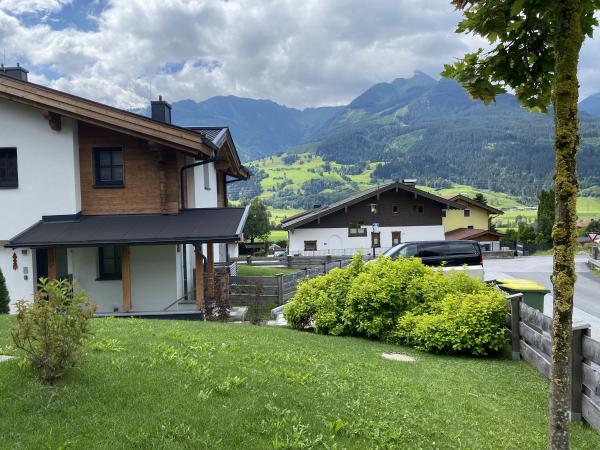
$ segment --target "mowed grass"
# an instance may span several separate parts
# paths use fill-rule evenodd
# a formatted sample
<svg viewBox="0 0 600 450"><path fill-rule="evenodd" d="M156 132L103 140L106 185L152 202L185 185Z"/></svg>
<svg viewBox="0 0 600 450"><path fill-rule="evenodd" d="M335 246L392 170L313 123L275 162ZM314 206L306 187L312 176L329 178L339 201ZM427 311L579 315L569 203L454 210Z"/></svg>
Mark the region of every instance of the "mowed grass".
<svg viewBox="0 0 600 450"><path fill-rule="evenodd" d="M299 269L293 269L281 267L275 267L255 266L244 264L237 264L237 276L275 276L280 273L287 274L295 273L299 271Z"/></svg>
<svg viewBox="0 0 600 450"><path fill-rule="evenodd" d="M0 363L0 412L0 448L55 448L90 449L146 448L235 449L332 448L364 449L383 448L414 449L545 449L548 383L527 364L500 358L477 359L423 354L407 348L361 339L324 336L262 326L174 321L157 321L126 319L93 319L94 347L79 366L53 387L44 387L35 382L32 372L17 360ZM578 449L600 448L600 437L588 427L577 424L572 427L572 447ZM13 318L0 317L0 345L6 353ZM401 363L380 358L383 351L407 353L417 358L415 363Z"/></svg>

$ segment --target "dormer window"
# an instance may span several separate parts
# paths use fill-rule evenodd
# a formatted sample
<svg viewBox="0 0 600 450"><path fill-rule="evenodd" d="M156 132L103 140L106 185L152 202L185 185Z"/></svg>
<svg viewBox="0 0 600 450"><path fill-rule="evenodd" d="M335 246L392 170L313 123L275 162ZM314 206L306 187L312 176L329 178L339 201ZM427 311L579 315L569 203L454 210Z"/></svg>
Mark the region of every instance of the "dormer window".
<svg viewBox="0 0 600 450"><path fill-rule="evenodd" d="M105 148L94 148L95 158L95 182L96 186L108 187L115 186L124 186L123 165L123 150L119 147L107 147Z"/></svg>
<svg viewBox="0 0 600 450"><path fill-rule="evenodd" d="M17 148L0 148L0 188L18 188L18 178L17 155Z"/></svg>

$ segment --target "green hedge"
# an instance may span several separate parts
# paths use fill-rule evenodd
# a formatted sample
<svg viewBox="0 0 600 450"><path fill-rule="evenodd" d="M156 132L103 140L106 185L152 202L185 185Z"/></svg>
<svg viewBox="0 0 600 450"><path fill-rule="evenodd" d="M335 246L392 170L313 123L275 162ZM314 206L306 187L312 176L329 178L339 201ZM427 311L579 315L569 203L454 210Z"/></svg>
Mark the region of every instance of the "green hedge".
<svg viewBox="0 0 600 450"><path fill-rule="evenodd" d="M363 264L361 256L356 256L348 269L334 269L328 274L301 283L296 294L286 305L284 314L289 324L298 329L314 328L316 332L325 334L364 336L390 342L409 344L428 351L450 353L467 353L475 355L483 355L501 350L504 340L502 325L507 311L502 295L489 285L458 270L445 275L440 270L423 265L417 258L394 260L382 257L369 264Z"/></svg>

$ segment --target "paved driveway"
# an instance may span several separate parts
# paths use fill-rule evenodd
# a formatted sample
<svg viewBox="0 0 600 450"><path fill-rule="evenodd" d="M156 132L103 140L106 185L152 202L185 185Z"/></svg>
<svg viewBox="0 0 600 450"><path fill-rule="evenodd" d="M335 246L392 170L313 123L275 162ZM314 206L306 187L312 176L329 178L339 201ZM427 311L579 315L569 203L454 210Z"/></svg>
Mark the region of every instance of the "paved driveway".
<svg viewBox="0 0 600 450"><path fill-rule="evenodd" d="M500 278L505 275L509 277L531 279L553 291L550 276L552 272L552 256L530 256L528 257L518 257L514 259L500 260L488 260L484 263L486 279ZM584 320L590 322L594 327L593 335L600 334L600 278L590 272L586 264L587 258L583 256L576 256L577 279L575 288L574 305L576 309L573 320ZM545 314L551 315L551 309L545 308Z"/></svg>

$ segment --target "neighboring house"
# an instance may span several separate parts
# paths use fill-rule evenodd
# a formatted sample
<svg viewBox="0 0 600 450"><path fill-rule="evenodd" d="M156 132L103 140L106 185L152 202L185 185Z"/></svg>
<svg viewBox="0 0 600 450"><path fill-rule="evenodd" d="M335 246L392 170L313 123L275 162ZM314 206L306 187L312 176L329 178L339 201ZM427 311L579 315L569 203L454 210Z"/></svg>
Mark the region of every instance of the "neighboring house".
<svg viewBox="0 0 600 450"><path fill-rule="evenodd" d="M443 222L446 240L474 240L479 242L483 250L488 251L499 251L501 234L493 230L490 230L490 223L492 216L503 214L503 211L483 203L478 202L466 196L460 194L452 196L446 198L449 200L461 204L464 208L460 210L447 210L443 212Z"/></svg>
<svg viewBox="0 0 600 450"><path fill-rule="evenodd" d="M250 172L242 166L228 128L183 128L170 124L171 106L161 99L152 103L152 119L27 82L27 71L18 67L0 69L0 233L0 266L5 276L12 301L32 299L39 277L59 278L74 277L103 313L160 311L185 296L193 303L185 308L203 308L205 291L214 296L214 263L226 260L231 252L235 254L247 214L247 208L227 208L227 181L248 178Z"/></svg>
<svg viewBox="0 0 600 450"><path fill-rule="evenodd" d="M288 231L289 251L290 255L332 255L353 254L359 250L379 253L402 242L425 240L444 240L444 228L442 222L442 210L463 209L461 204L418 189L411 183L394 182L369 189L327 206L318 206L310 210L286 219L282 221L282 228Z"/></svg>

